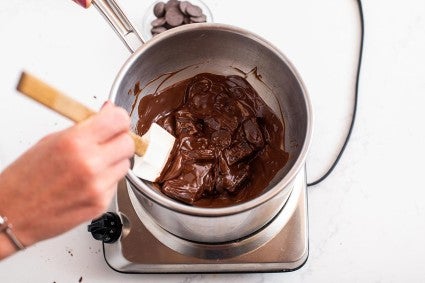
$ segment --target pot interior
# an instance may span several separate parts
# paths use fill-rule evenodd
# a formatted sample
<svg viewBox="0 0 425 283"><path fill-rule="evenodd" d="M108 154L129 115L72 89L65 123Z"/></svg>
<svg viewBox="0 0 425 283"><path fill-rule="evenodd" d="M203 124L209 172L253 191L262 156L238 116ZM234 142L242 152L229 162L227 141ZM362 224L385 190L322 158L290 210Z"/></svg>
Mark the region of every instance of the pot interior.
<svg viewBox="0 0 425 283"><path fill-rule="evenodd" d="M138 120L138 103L142 97L203 72L207 72L222 75L246 75L247 79L277 116L284 120L285 132L285 151L289 152L289 161L277 174L263 194L265 194L284 178L293 178L300 168L293 168L303 166L305 155L310 137L310 123L311 115L307 95L300 79L295 70L281 52L262 39L243 30L222 25L212 24L187 25L173 29L157 36L136 51L125 64L117 78L112 89L111 98L115 103L128 111L131 115L132 127L135 128ZM135 95L135 88L141 89L140 94ZM147 186L151 186L149 182L144 182ZM291 171L294 176L287 176Z"/></svg>

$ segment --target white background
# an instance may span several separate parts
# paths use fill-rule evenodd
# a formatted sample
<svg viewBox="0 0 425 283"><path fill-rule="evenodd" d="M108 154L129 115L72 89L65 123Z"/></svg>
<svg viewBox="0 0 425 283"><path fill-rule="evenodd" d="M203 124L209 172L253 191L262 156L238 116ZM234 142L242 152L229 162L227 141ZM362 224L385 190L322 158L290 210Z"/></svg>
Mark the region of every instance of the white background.
<svg viewBox="0 0 425 283"><path fill-rule="evenodd" d="M358 117L351 141L336 171L324 182L309 190L310 256L305 266L292 273L189 275L123 275L110 270L104 262L99 243L86 232L86 223L59 237L38 244L0 263L0 282L77 282L81 276L84 282L301 282L425 282L425 188L424 184L425 134L425 2L421 0L375 0L364 2L366 29L364 63L361 78ZM20 70L26 69L47 81L84 103L96 109L107 99L110 86L121 65L130 54L94 8L85 11L69 0L0 0L0 171L44 135L71 125L68 121L21 96L14 90ZM271 41L287 55L299 71L311 96L315 115L314 138L307 162L309 180L318 177L330 164L342 143L350 119L353 96L355 62L358 50L359 22L356 0L308 0L288 1L205 0L218 22L236 25L252 31ZM139 26L144 11L151 3L147 0L120 0L130 16Z"/></svg>

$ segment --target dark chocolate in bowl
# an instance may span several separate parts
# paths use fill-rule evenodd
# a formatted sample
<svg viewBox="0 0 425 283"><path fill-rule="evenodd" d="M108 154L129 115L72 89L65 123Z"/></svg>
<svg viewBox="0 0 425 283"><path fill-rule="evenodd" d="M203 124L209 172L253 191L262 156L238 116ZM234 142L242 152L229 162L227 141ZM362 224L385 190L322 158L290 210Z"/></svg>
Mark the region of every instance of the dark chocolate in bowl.
<svg viewBox="0 0 425 283"><path fill-rule="evenodd" d="M142 209L152 216L156 223L169 232L182 238L200 242L225 242L249 235L268 223L283 207L292 190L293 180L304 165L311 138L311 109L309 99L300 77L290 62L279 50L263 39L247 31L234 27L218 24L194 24L173 29L156 36L136 51L126 62L117 77L111 91L111 99L118 105L124 108L131 114L132 125L135 130L139 119L138 109L141 98L201 73L209 73L227 76L247 74L248 81L274 113L284 122L285 128L284 139L285 149L289 154L289 158L285 166L279 170L261 194L248 201L220 208L207 208L190 206L172 199L159 192L151 183L142 181L129 171L127 176L133 197L135 209Z"/></svg>
<svg viewBox="0 0 425 283"><path fill-rule="evenodd" d="M288 155L284 148L284 124L265 103L245 78L248 74L224 76L208 73L202 73L155 93L142 97L138 106L139 120L136 131L142 136L154 121L176 137L176 144L162 174L155 184L162 193L174 199L190 205L202 207L224 207L251 200L262 192L280 169L287 163ZM136 94L141 91L139 83L130 93Z"/></svg>

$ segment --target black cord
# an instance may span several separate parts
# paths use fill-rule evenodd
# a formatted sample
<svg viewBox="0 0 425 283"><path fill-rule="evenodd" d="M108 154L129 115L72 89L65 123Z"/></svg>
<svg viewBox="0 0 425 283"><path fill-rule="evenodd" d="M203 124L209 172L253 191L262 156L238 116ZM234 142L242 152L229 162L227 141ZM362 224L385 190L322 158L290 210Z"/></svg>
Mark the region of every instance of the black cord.
<svg viewBox="0 0 425 283"><path fill-rule="evenodd" d="M363 54L364 30L364 20L363 9L361 0L357 0L359 12L361 29L360 34L360 42L358 59L356 77L355 89L353 110L351 123L345 140L342 147L335 160L331 166L326 173L316 180L310 183L307 183L307 186L313 186L318 184L327 178L332 172L335 168L345 150L351 135L354 125L356 116L358 100L358 94L360 74L361 67Z"/></svg>

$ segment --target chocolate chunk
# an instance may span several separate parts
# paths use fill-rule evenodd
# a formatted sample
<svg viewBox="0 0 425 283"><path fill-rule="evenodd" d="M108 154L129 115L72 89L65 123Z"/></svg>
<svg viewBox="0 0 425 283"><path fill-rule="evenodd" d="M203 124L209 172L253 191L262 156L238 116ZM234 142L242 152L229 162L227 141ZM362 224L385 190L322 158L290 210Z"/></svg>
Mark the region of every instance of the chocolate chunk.
<svg viewBox="0 0 425 283"><path fill-rule="evenodd" d="M211 161L215 159L215 155L213 150L209 149L197 149L187 152L187 156L192 159L196 161Z"/></svg>
<svg viewBox="0 0 425 283"><path fill-rule="evenodd" d="M202 9L198 6L194 5L190 3L189 3L186 8L186 13L192 17L200 17L202 14Z"/></svg>
<svg viewBox="0 0 425 283"><path fill-rule="evenodd" d="M212 164L199 164L194 163L190 164L187 164L183 170L185 174L180 176L178 179L173 179L165 182L161 190L167 195L175 199L177 199L187 203L192 203L201 198L205 191L211 191L214 183L214 176L211 176L212 170Z"/></svg>
<svg viewBox="0 0 425 283"><path fill-rule="evenodd" d="M256 120L256 118L252 118L247 120L243 123L243 130L246 138L248 142L256 148L260 148L264 145L264 141L262 133L260 128Z"/></svg>
<svg viewBox="0 0 425 283"><path fill-rule="evenodd" d="M227 76L227 79L226 84L231 87L241 87L244 89L248 89L252 88L247 81L243 78L239 76L235 75L229 75L231 76Z"/></svg>
<svg viewBox="0 0 425 283"><path fill-rule="evenodd" d="M180 154L176 156L176 157L173 161L173 163L169 164L165 171L165 174L162 174L159 179L162 182L169 180L178 178L181 174L182 173L183 159L183 155Z"/></svg>
<svg viewBox="0 0 425 283"><path fill-rule="evenodd" d="M182 13L186 15L187 15L187 14L186 10L189 4L189 2L187 1L181 1L179 5L179 8Z"/></svg>
<svg viewBox="0 0 425 283"><path fill-rule="evenodd" d="M193 114L186 110L183 110L176 112L175 118L176 126L176 134L179 135L183 135L181 134L188 135L192 135L198 132L198 131L195 118L194 119Z"/></svg>
<svg viewBox="0 0 425 283"><path fill-rule="evenodd" d="M232 165L240 161L244 158L249 156L255 150L246 142L241 142L233 145L229 148L224 151L224 153L226 160L229 165Z"/></svg>
<svg viewBox="0 0 425 283"><path fill-rule="evenodd" d="M219 130L211 134L211 140L212 144L213 144L220 149L223 149L228 147L231 143L231 135L229 131L223 130Z"/></svg>
<svg viewBox="0 0 425 283"><path fill-rule="evenodd" d="M233 97L240 100L241 99L243 99L247 97L247 95L245 91L245 88L237 86L236 87L232 87L230 90L230 92L232 96Z"/></svg>
<svg viewBox="0 0 425 283"><path fill-rule="evenodd" d="M179 9L175 8L171 8L166 11L166 13L165 18L167 23L172 27L174 27L178 26L182 24L184 19L184 16Z"/></svg>
<svg viewBox="0 0 425 283"><path fill-rule="evenodd" d="M216 84L212 84L210 87L210 92L215 95L215 96L220 94L223 93L224 89L225 88L221 85Z"/></svg>
<svg viewBox="0 0 425 283"><path fill-rule="evenodd" d="M230 103L229 96L224 92L220 92L222 93L216 94L214 100L215 98L214 108L219 111L221 112L224 108L224 107Z"/></svg>
<svg viewBox="0 0 425 283"><path fill-rule="evenodd" d="M167 181L163 184L162 188L162 192L166 195L174 199L182 201L186 203L192 204L198 199L199 199L202 194L202 189L198 186L196 184L192 186L185 181L180 179L174 179Z"/></svg>
<svg viewBox="0 0 425 283"><path fill-rule="evenodd" d="M184 24L190 24L191 23L190 18L191 17L185 16L184 19Z"/></svg>
<svg viewBox="0 0 425 283"><path fill-rule="evenodd" d="M234 104L232 100L232 103L225 104L222 108L223 113L228 115L229 116L233 116L235 113L237 108L236 107L235 102Z"/></svg>
<svg viewBox="0 0 425 283"><path fill-rule="evenodd" d="M200 93L204 93L208 91L209 91L210 88L212 83L210 80L203 78L202 79L198 79L193 82L188 88L189 88L189 98L194 96Z"/></svg>
<svg viewBox="0 0 425 283"><path fill-rule="evenodd" d="M219 175L217 179L216 186L218 190L223 191L225 190L231 193L235 193L248 178L249 166L241 166L240 168L236 167L231 174Z"/></svg>
<svg viewBox="0 0 425 283"><path fill-rule="evenodd" d="M162 17L163 18L158 18L152 21L151 23L152 27L158 27L162 26L166 23L166 19Z"/></svg>
<svg viewBox="0 0 425 283"><path fill-rule="evenodd" d="M221 128L230 132L231 133L235 132L235 131L237 128L239 123L238 122L238 117L235 116L230 114L224 113L220 113L222 114L220 117Z"/></svg>
<svg viewBox="0 0 425 283"><path fill-rule="evenodd" d="M163 2L159 2L156 4L155 5L153 9L154 15L158 18L163 17L165 14L165 3Z"/></svg>
<svg viewBox="0 0 425 283"><path fill-rule="evenodd" d="M197 149L207 149L209 144L208 139L204 138L197 137L193 135L183 135L179 137L180 142L179 145L180 150L182 154L187 151L189 151Z"/></svg>
<svg viewBox="0 0 425 283"><path fill-rule="evenodd" d="M171 8L178 7L179 5L179 1L177 0L169 0L165 5L165 10L167 11Z"/></svg>
<svg viewBox="0 0 425 283"><path fill-rule="evenodd" d="M219 121L215 117L209 116L210 117L206 117L203 121L206 126L213 130L219 130L221 127L221 125Z"/></svg>
<svg viewBox="0 0 425 283"><path fill-rule="evenodd" d="M207 115L212 109L208 106L211 105L210 101L212 100L211 96L206 93L198 93L197 95L193 96L189 103L192 107L193 106L195 111L203 113Z"/></svg>
<svg viewBox="0 0 425 283"><path fill-rule="evenodd" d="M222 152L220 152L218 158L218 162L217 167L218 175L223 175L230 174L230 168L228 164L227 163L226 159L224 157Z"/></svg>
<svg viewBox="0 0 425 283"><path fill-rule="evenodd" d="M167 30L165 27L155 27L151 29L151 32L154 33L158 34L163 32Z"/></svg>
<svg viewBox="0 0 425 283"><path fill-rule="evenodd" d="M193 17L190 17L191 22L194 23L201 23L206 22L206 15L202 14L201 16L195 17L191 16Z"/></svg>

